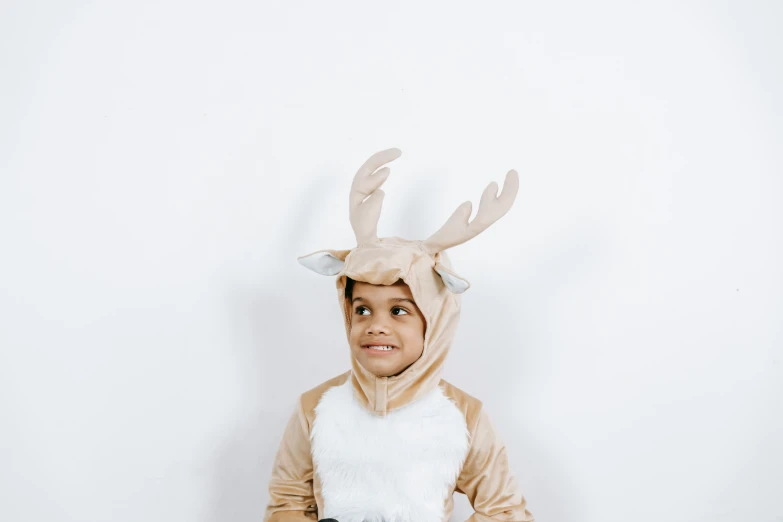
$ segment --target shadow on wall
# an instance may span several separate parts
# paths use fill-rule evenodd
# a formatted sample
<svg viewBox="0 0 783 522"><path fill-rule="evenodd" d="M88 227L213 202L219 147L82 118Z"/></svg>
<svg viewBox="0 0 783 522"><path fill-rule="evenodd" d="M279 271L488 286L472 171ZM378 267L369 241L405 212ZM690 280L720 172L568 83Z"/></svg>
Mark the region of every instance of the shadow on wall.
<svg viewBox="0 0 783 522"><path fill-rule="evenodd" d="M583 520L590 507L590 501L580 489L578 477L582 477L584 471L562 455L572 449L560 447L561 442L547 441L546 434L551 432L551 426L539 424L563 416L557 412L543 413L540 401L544 400L540 389L566 388L565 393L579 394L579 389L566 390L570 383L562 381L562 371L549 364L573 350L573 346L552 346L552 338L559 338L552 330L570 328L568 312L590 317L595 313L589 300L584 300L585 289L608 280L613 267L611 238L604 223L589 216L574 217L570 225L551 237L536 250L520 254L520 273L511 285L493 281L493 290L482 294L486 301L500 294L515 305L501 311L500 324L511 326L506 338L513 340L511 347L498 342L488 344L503 358L512 357L509 367L501 368L501 382L507 382L513 395L519 402L520 411L515 412L507 427L509 440L516 446L509 448L510 454L519 465L519 474L532 498L531 509L537 517L548 520L574 521ZM523 359L550 362L534 369ZM571 310L563 311L561 303L575 303ZM559 353L533 353L534 350L554 350ZM475 306L491 306L490 302L480 303ZM531 420L530 412L537 412Z"/></svg>
<svg viewBox="0 0 783 522"><path fill-rule="evenodd" d="M216 449L208 471L211 497L202 522L249 521L258 522L263 516L268 498L267 484L285 425L296 404L298 395L318 384L313 377L324 372L317 361L308 357L309 352L322 345L323 324L332 319L328 314L317 314L317 305L295 300L296 294L308 295L304 287L313 282L305 277L289 281L283 276L304 268L296 263L296 256L322 248L301 248L302 231L315 229L320 207L333 203L333 187L342 185L344 180L322 176L311 176L313 183L301 188L299 203L290 204L291 215L281 216L280 223L288 233L277 233L274 238L265 238L259 230L259 241L269 241L266 258L258 268L260 286L231 289L225 298L229 326L236 335L232 342L242 383L244 406L236 409L244 413L226 434L224 442ZM340 318L336 310L333 316Z"/></svg>
<svg viewBox="0 0 783 522"><path fill-rule="evenodd" d="M572 281L580 278L595 277L594 270L599 270L603 261L597 255L606 249L599 231L588 227L580 227L563 237L552 239L552 248L545 251L529 252L519 266L529 273L525 275L497 274L492 270L485 270L482 275L458 272L474 284L463 296L463 307L460 325L447 365L445 378L458 387L482 400L487 411L506 445L511 467L518 480L529 509L538 520L578 521L584 517L587 500L581 495L573 478L579 470L569 470L569 463L555 445L548 443L539 433L546 433L549 427L537 426L531 418L537 409L537 383L547 379L546 370L535 365L546 358L532 352L546 347L540 340L548 336L546 329L558 323L556 317L539 323L541 301L555 293L568 292L567 284L552 289L551 283L567 277ZM467 500L455 499L454 520L466 520L473 512ZM578 274L574 273L573 265L580 266Z"/></svg>

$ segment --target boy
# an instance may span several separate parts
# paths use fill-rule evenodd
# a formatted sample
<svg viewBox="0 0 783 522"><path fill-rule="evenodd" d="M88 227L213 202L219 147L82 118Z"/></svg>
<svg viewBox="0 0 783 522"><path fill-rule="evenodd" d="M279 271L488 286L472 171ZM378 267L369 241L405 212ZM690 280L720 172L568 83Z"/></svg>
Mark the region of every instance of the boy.
<svg viewBox="0 0 783 522"><path fill-rule="evenodd" d="M484 190L476 217L470 224L471 202L463 203L440 230L424 241L377 237L377 225L384 193L379 188L389 175L389 168L376 169L400 156L399 149L390 149L374 154L356 173L350 194L350 220L358 242L353 250L321 250L299 258L300 264L322 275L337 276L338 303L342 306L351 354L351 370L302 394L287 425L273 467L264 522L304 522L332 519L342 522L448 522L453 510L453 492L466 494L475 512L470 521L534 521L509 466L505 448L479 401L440 378L456 328L460 311L460 295L471 285L453 271L445 250L471 239L509 211L518 190L518 174L512 170L507 174L501 196L494 181Z"/></svg>

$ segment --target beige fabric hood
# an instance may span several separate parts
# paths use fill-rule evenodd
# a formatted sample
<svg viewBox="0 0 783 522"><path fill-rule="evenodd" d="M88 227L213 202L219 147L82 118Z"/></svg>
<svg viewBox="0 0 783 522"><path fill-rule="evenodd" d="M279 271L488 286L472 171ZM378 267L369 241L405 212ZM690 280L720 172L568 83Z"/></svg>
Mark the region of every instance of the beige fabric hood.
<svg viewBox="0 0 783 522"><path fill-rule="evenodd" d="M518 191L518 175L513 169L507 173L502 193L497 197L498 187L494 181L483 191L477 215L468 223L472 208L470 200L461 204L441 229L425 240L409 240L397 237L377 238L377 229L384 193L380 188L390 173L389 167L379 168L402 155L401 150L392 148L376 153L365 162L354 177L349 200L350 221L357 239L357 246L349 250L323 249L298 258L302 265L322 275L335 276L338 302L343 311L347 337L351 328L351 306L345 296L346 277L376 285L389 285L400 279L408 285L415 301L424 316L426 327L423 352L419 359L399 375L392 377L377 377L369 372L352 356L351 381L358 399L371 411L383 415L418 399L438 386L446 359L456 331L460 314L460 294L469 288L469 282L455 273L445 251L476 236L509 211Z"/></svg>

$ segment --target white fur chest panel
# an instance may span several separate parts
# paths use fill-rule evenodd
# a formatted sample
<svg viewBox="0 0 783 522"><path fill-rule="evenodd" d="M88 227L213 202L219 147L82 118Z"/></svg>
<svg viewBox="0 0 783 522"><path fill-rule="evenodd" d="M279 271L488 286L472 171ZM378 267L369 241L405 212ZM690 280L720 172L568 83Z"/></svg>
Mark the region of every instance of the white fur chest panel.
<svg viewBox="0 0 783 522"><path fill-rule="evenodd" d="M463 414L444 394L440 387L415 402L381 417L368 412L354 397L349 379L345 384L327 390L319 402L310 435L314 468L322 484L324 514L319 512L319 518L335 518L340 522L443 522L444 502L456 481L469 448L469 434Z"/></svg>

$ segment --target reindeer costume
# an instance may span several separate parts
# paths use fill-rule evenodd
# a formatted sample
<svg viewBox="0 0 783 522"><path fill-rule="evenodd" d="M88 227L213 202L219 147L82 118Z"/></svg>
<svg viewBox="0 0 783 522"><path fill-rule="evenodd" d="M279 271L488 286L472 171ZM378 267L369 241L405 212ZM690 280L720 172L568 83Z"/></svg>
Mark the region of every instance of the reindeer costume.
<svg viewBox="0 0 783 522"><path fill-rule="evenodd" d="M475 512L468 521L534 521L507 461L506 449L478 400L440 378L455 331L460 313L460 294L469 288L469 283L453 271L444 250L470 240L508 212L518 192L518 174L512 170L507 173L500 197L495 181L484 190L476 217L470 223L471 202L462 203L441 229L426 240L408 240L397 237L377 238L377 224L384 195L380 187L388 177L389 168L376 169L400 156L400 149L388 149L372 155L355 175L350 193L350 219L358 244L351 250L320 250L298 259L301 264L319 274L336 277L337 299L344 312L346 331L350 336L352 309L345 295L346 277L376 285L389 285L401 278L408 286L426 322L422 356L398 376L380 377L370 373L352 356L352 369L302 394L287 425L273 467L264 522L309 522L332 517L340 522L448 522L453 510L453 492L466 494Z"/></svg>

